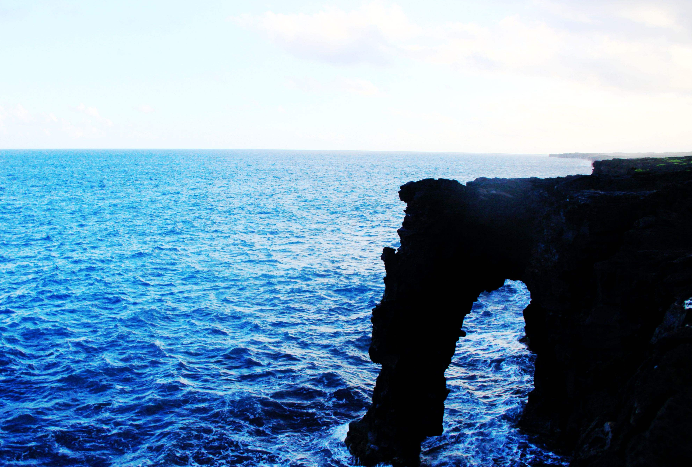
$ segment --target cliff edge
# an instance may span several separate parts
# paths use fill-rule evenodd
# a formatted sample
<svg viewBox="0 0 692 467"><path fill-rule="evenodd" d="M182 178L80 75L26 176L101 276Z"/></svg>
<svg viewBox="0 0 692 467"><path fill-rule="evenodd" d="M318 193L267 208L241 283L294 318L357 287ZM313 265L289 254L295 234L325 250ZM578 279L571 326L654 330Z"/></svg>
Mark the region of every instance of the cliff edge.
<svg viewBox="0 0 692 467"><path fill-rule="evenodd" d="M372 313L372 341L369 351L372 361L381 364L371 407L362 419L351 423L346 442L353 455L365 466L385 462L398 466L418 466L421 443L424 438L441 434L444 403L448 393L444 373L452 359L458 338L463 337L462 322L480 293L501 287L506 279L523 280L531 294L531 302L524 312L529 348L536 353L535 384L521 418L522 427L574 456L572 466L663 466L692 465L692 227L692 157L595 161L593 175L550 179L478 179L463 185L455 181L429 179L402 185L399 195L407 205L399 250L385 248L382 256L386 271L384 296Z"/></svg>

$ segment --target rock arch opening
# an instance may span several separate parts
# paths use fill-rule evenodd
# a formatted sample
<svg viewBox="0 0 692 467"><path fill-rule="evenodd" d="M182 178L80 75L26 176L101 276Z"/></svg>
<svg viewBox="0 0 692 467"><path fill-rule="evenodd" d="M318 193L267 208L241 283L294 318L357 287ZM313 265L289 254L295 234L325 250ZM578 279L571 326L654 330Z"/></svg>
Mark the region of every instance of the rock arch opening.
<svg viewBox="0 0 692 467"><path fill-rule="evenodd" d="M455 353L445 375L448 390L443 421L443 432L440 436L426 438L421 445L421 459L425 465L468 465L468 459L491 459L495 465L518 465L522 462L543 462L553 465L566 465L568 460L533 443L529 436L518 427L521 412L533 387L535 355L528 349L523 311L530 304L530 292L522 281L506 280L503 286L491 292L482 292L464 320L463 330L467 334L458 341Z"/></svg>

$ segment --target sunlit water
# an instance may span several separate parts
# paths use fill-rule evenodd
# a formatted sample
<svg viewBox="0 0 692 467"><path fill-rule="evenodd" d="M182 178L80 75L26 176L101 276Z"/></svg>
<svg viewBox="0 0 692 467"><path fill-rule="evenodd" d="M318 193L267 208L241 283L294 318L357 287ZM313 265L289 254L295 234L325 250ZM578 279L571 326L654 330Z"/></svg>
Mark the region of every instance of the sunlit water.
<svg viewBox="0 0 692 467"><path fill-rule="evenodd" d="M588 162L543 157L430 154L240 151L0 151L0 465L146 466L151 465L343 466L352 464L343 442L348 422L362 416L368 405L378 366L369 361L370 311L383 293L382 247L399 245L396 230L402 221L404 205L397 198L400 184L428 177L454 178L463 182L482 176L504 177L551 176L591 172ZM445 434L425 442L423 460L429 465L526 465L536 460L565 462L533 445L514 425L532 383L532 357L518 340L523 334L521 311L530 298L522 283L507 283L505 287L481 298L464 324L469 336L459 341L456 359L447 372L451 391L445 415Z"/></svg>

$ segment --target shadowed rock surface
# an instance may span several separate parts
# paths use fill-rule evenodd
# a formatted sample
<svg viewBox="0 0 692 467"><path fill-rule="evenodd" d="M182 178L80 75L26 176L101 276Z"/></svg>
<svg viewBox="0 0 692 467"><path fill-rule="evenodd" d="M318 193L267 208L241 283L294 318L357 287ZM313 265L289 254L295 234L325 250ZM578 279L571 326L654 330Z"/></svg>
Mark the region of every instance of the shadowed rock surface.
<svg viewBox="0 0 692 467"><path fill-rule="evenodd" d="M596 161L592 175L550 179L478 179L464 186L455 181L426 179L401 186L400 197L407 205L399 250L385 248L382 256L386 270L384 296L372 315L372 341L369 351L372 361L382 365L369 410L362 419L351 423L346 442L353 455L366 466L388 461L396 466L418 466L421 443L424 438L441 434L444 403L448 393L444 373L450 363L466 316L480 293L501 287L507 278L525 282L533 299L524 312L529 347L536 353L535 384L521 418L522 428L540 435L556 448L574 454L573 466L661 466L692 465L692 316L689 300L692 296L692 157L682 158Z"/></svg>

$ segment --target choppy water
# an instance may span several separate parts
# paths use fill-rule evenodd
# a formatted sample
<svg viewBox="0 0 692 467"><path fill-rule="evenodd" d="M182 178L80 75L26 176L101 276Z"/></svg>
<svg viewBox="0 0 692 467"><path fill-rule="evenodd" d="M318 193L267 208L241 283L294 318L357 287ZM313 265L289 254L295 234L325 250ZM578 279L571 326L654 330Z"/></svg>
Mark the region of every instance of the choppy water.
<svg viewBox="0 0 692 467"><path fill-rule="evenodd" d="M404 217L397 187L406 182L432 176L465 181L481 176L550 176L591 172L588 162L538 157L425 154L241 151L0 151L0 465L145 466L149 465L350 466L350 458L342 443L348 422L364 414L378 369L368 358L370 311L382 295L384 270L379 258L383 246L397 246L396 230ZM518 341L523 329L521 311L530 297L521 283L508 283L504 288L480 299L464 326L469 335L459 343L457 357L447 373L452 390L447 406L444 436L426 441L424 460L431 465L522 465L537 459L560 461L531 443L513 426L532 381L532 357Z"/></svg>

